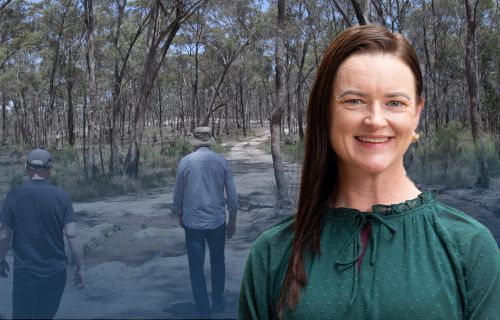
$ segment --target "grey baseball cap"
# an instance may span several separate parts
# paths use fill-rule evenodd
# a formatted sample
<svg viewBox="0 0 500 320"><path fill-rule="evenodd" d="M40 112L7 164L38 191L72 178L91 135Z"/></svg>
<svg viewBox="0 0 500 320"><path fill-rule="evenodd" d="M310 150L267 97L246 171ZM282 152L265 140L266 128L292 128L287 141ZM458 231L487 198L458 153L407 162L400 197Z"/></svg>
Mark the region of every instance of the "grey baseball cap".
<svg viewBox="0 0 500 320"><path fill-rule="evenodd" d="M49 168L52 166L52 162L50 154L47 150L41 148L37 148L29 152L27 156L27 166L28 166L35 169L45 168Z"/></svg>

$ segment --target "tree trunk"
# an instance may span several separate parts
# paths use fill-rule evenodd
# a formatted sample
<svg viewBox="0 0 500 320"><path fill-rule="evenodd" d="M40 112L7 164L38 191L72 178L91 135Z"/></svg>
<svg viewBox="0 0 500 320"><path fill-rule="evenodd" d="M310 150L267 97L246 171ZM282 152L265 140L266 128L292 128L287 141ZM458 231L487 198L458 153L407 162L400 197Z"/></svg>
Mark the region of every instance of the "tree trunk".
<svg viewBox="0 0 500 320"><path fill-rule="evenodd" d="M116 3L118 11L117 23L114 40L114 78L112 98L112 117L110 135L110 148L109 175L112 176L116 175L120 169L119 162L119 155L120 147L118 134L119 127L119 123L121 116L121 100L120 96L121 90L121 83L123 78L123 74L120 70L120 60L121 56L119 50L119 41L121 33L121 28L124 12L127 0L118 0ZM124 65L127 64L125 60Z"/></svg>
<svg viewBox="0 0 500 320"><path fill-rule="evenodd" d="M286 101L285 82L285 67L282 59L285 53L284 39L285 9L285 0L278 0L277 34L276 39L275 64L276 78L276 104L271 119L270 127L271 135L271 150L278 197L277 206L281 208L289 204L288 189L288 183L284 171L283 160L281 150L281 123Z"/></svg>
<svg viewBox="0 0 500 320"><path fill-rule="evenodd" d="M86 159L85 163L86 167L85 168L87 179L92 180L97 177L96 152L97 154L96 145L96 132L95 128L96 110L96 92L95 69L94 38L93 0L84 0L86 35L87 46L86 55L88 82L89 87L88 92L87 121L88 132L87 151L85 155Z"/></svg>
<svg viewBox="0 0 500 320"><path fill-rule="evenodd" d="M68 103L67 118L68 142L70 146L74 146L75 144L74 115L74 109L73 98L72 94L74 86L74 82L72 81L68 81L67 84Z"/></svg>
<svg viewBox="0 0 500 320"><path fill-rule="evenodd" d="M199 114L199 107L200 109L199 102L198 90L199 76L199 50L201 38L201 30L197 30L195 48L195 54L194 58L195 62L195 74L192 87L192 94L191 105L192 105L191 109L194 115L195 111L198 116Z"/></svg>
<svg viewBox="0 0 500 320"><path fill-rule="evenodd" d="M290 54L288 48L286 48L286 56L285 54L286 60L285 67L286 71L285 75L286 107L287 112L286 113L286 119L288 131L288 136L286 139L287 143L292 141L292 115L291 100L290 83L292 63L290 63L289 58Z"/></svg>
<svg viewBox="0 0 500 320"><path fill-rule="evenodd" d="M238 83L239 88L240 104L242 119L242 126L244 137L248 136L247 135L246 118L245 106L244 97L243 82L242 78L243 76L241 73L239 79L239 85Z"/></svg>
<svg viewBox="0 0 500 320"><path fill-rule="evenodd" d="M84 92L83 96L84 98L82 114L82 123L83 133L82 131L83 137L83 162L85 170L86 170L87 166L87 137L87 100L86 88L84 84L83 89Z"/></svg>
<svg viewBox="0 0 500 320"><path fill-rule="evenodd" d="M220 134L221 129L222 117L223 113L222 110L223 109L219 110L218 115L218 119L216 128L215 133L216 131L216 136L219 136Z"/></svg>
<svg viewBox="0 0 500 320"><path fill-rule="evenodd" d="M262 103L263 105L262 93L260 89L258 91L258 108L259 122L262 128L264 126L262 112Z"/></svg>
<svg viewBox="0 0 500 320"><path fill-rule="evenodd" d="M368 21L367 22L367 18L364 15L363 8L362 10L361 6L357 0L351 0L355 13L356 16L360 25L366 25Z"/></svg>
<svg viewBox="0 0 500 320"><path fill-rule="evenodd" d="M7 133L7 106L8 102L7 97L5 93L3 93L2 96L2 136L1 140L2 144L5 144L6 143Z"/></svg>
<svg viewBox="0 0 500 320"><path fill-rule="evenodd" d="M484 143L484 139L480 135L481 125L479 113L479 82L478 78L479 74L478 70L477 53L476 28L476 13L478 4L478 0L464 0L467 22L467 32L465 57L466 75L468 89L469 113L473 140L475 145L476 154L480 168L480 172L475 185L480 188L489 188L489 183L488 168Z"/></svg>
<svg viewBox="0 0 500 320"><path fill-rule="evenodd" d="M302 95L304 79L303 70L305 64L305 60L309 45L310 37L310 33L308 33L305 40L302 48L301 57L298 62L297 81L298 82L297 87L297 117L299 137L300 141L303 141L304 137L303 120L303 108L302 103L303 97Z"/></svg>
<svg viewBox="0 0 500 320"><path fill-rule="evenodd" d="M161 87L162 87L159 83L157 87L158 93L158 122L159 134L160 138L161 150L164 150L163 127L163 114L162 99L163 101L162 95L162 91Z"/></svg>
<svg viewBox="0 0 500 320"><path fill-rule="evenodd" d="M67 12L67 9L65 8L61 19L58 33L57 40L52 67L50 74L49 87L49 100L50 98L49 107L49 112L47 113L48 117L47 122L47 127L49 128L53 127L53 117L56 113L54 109L55 105L55 100L57 92L56 80L55 80L57 69L60 65L59 57L59 53L61 46L61 39L62 39L65 26L65 20ZM48 132L49 140L50 138L51 132L49 129Z"/></svg>

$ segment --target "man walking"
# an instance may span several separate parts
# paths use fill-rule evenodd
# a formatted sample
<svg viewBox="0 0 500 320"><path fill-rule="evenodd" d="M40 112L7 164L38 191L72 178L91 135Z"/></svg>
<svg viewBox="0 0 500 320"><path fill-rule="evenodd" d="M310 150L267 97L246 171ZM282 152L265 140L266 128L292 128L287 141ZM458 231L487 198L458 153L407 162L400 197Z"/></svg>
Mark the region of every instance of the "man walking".
<svg viewBox="0 0 500 320"><path fill-rule="evenodd" d="M193 296L199 315L203 318L210 318L212 312L225 312L225 302L223 297L225 282L225 266L224 255L225 237L230 238L234 235L236 226L236 214L239 207L238 199L228 161L223 157L214 152L210 148L215 142L211 134L211 127L198 127L194 131L191 143L195 147L195 151L181 159L178 168L175 185L173 207L179 217L179 223L185 230L186 243ZM210 308L204 272L205 248L205 240L208 244L210 254L211 276L212 290L211 294L212 302L212 308ZM224 190L227 197L227 205L229 213L229 220L226 227Z"/></svg>
<svg viewBox="0 0 500 320"><path fill-rule="evenodd" d="M61 189L51 184L50 177L52 162L49 152L43 149L35 149L28 154L25 169L30 179L20 187L10 192L5 199L0 216L0 276L6 278L10 269L9 265L5 259L11 240L14 258L13 307L13 319L52 319L57 312L66 282L67 258L65 252L63 233L65 234L76 266L75 281L77 286L83 286L82 272L83 264L83 254L77 235L75 222L76 218L68 194Z"/></svg>

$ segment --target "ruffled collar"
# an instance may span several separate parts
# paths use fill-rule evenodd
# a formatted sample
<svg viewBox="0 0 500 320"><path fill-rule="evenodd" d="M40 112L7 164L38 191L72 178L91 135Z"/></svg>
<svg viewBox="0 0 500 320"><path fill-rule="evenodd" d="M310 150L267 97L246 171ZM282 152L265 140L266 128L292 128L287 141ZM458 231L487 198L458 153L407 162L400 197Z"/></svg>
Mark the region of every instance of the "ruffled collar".
<svg viewBox="0 0 500 320"><path fill-rule="evenodd" d="M429 203L436 201L436 196L437 192L434 190L430 190L420 193L416 198L404 201L400 203L387 205L383 204L376 204L372 206L372 212L363 212L359 210L352 208L338 207L334 208L328 207L326 213L327 216L336 217L355 217L361 214L372 214L380 216L391 216L405 213L423 206Z"/></svg>
<svg viewBox="0 0 500 320"><path fill-rule="evenodd" d="M350 208L328 208L326 212L326 217L347 217L352 218L354 222L354 226L351 233L342 246L334 266L341 272L352 269L354 273L351 295L349 305L353 304L357 296L359 271L355 264L360 258L363 252L361 248L360 231L367 225L378 224L386 228L393 236L397 231L394 226L389 223L386 219L410 212L436 200L436 191L424 191L417 198L408 200L397 204L385 205L379 204L372 206L372 212L362 212L356 209ZM370 232L368 241L371 245L370 264L376 263L379 248L378 240L379 236L373 236L373 232ZM381 228L377 228L379 233Z"/></svg>

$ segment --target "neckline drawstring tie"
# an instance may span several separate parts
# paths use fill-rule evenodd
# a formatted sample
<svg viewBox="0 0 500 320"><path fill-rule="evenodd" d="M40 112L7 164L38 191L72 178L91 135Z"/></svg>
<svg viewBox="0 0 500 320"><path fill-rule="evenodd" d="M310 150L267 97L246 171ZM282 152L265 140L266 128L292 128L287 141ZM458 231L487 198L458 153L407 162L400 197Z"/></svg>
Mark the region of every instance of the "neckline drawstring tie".
<svg viewBox="0 0 500 320"><path fill-rule="evenodd" d="M335 263L335 267L339 269L342 272L352 267L354 270L354 276L349 305L352 305L355 299L357 292L359 274L359 270L355 265L364 252L360 248L360 232L366 224L373 225L374 220L375 221L386 227L392 234L396 233L395 229L379 215L359 212L357 215L354 229L347 241L343 244L338 257ZM376 260L378 248L378 244L377 237L372 237L373 231L373 227L371 232L370 232L367 244L371 242L372 249L370 259L370 264L373 264ZM344 256L347 254L347 250L353 243L354 246L354 258L343 260Z"/></svg>

